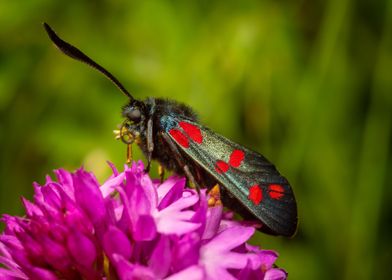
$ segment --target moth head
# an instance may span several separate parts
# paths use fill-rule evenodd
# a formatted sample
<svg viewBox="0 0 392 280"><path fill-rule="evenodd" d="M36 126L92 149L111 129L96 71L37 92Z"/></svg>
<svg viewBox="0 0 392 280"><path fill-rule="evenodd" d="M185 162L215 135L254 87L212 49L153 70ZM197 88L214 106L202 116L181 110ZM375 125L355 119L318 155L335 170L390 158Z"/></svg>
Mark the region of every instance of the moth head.
<svg viewBox="0 0 392 280"><path fill-rule="evenodd" d="M142 102L135 100L131 101L128 105L124 106L122 112L122 116L128 120L133 124L138 124L144 120L145 118L144 108L144 104Z"/></svg>

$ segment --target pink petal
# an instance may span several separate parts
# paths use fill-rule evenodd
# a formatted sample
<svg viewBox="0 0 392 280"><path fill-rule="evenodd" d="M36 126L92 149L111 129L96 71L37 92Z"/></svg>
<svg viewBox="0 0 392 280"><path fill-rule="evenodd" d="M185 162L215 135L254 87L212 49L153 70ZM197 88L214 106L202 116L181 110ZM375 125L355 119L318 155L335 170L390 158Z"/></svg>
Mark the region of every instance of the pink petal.
<svg viewBox="0 0 392 280"><path fill-rule="evenodd" d="M0 279L3 280L13 280L24 279L28 279L28 277L27 276L17 272L5 269L1 267L0 268Z"/></svg>
<svg viewBox="0 0 392 280"><path fill-rule="evenodd" d="M4 231L6 234L10 234L9 238L14 238L13 236L11 237L11 235L17 233L24 232L24 229L21 224L21 218L17 217L9 216L11 215L4 214L0 221L1 221L6 224L6 227ZM4 236L0 235L0 240L4 238L7 238L7 236Z"/></svg>
<svg viewBox="0 0 392 280"><path fill-rule="evenodd" d="M237 279L240 280L244 280L253 279L252 276L252 272L255 272L251 269L251 265L249 260L246 266L246 267L241 270L240 271L237 276ZM261 274L261 272L259 269L259 274Z"/></svg>
<svg viewBox="0 0 392 280"><path fill-rule="evenodd" d="M214 236L215 236L218 231L222 216L223 210L223 206L216 206L208 209L207 215L206 226L203 235L202 239L210 239Z"/></svg>
<svg viewBox="0 0 392 280"><path fill-rule="evenodd" d="M179 241L174 245L173 252L173 269L175 272L180 271L190 266L198 264L200 256L199 254L201 245L200 237L198 233L194 232L189 233L191 234L187 234L179 239Z"/></svg>
<svg viewBox="0 0 392 280"><path fill-rule="evenodd" d="M157 233L156 224L155 226L155 221L152 216L148 215L142 215L138 217L135 227L133 229L133 235L132 237L137 241L146 241L153 240L155 237Z"/></svg>
<svg viewBox="0 0 392 280"><path fill-rule="evenodd" d="M252 269L255 269L260 268L261 264L260 258L255 254L249 254L240 253L230 252L225 254L223 259L220 260L219 265L223 267L237 269L241 269L243 268L249 263Z"/></svg>
<svg viewBox="0 0 392 280"><path fill-rule="evenodd" d="M206 220L208 205L206 197L206 189L202 189L204 190L200 190L198 203L193 206L192 208L196 210L191 211L195 213L191 217L190 221L194 223L198 223L201 225L196 231L199 236L202 235L205 230L206 224ZM185 212L187 211L182 211Z"/></svg>
<svg viewBox="0 0 392 280"><path fill-rule="evenodd" d="M182 192L185 186L185 178L180 179L177 177L169 177L171 178L167 179L164 183L159 186L158 191L158 198L159 204L158 209L161 210L165 208L182 197Z"/></svg>
<svg viewBox="0 0 392 280"><path fill-rule="evenodd" d="M151 201L153 198L147 196L151 193L147 192L147 188L145 188L140 184L140 180L137 179L137 174L131 173L129 169L129 171L125 172L126 178L126 183L124 187L125 193L130 202L129 206L131 211L133 212L135 217L138 215L146 214L150 214L153 206Z"/></svg>
<svg viewBox="0 0 392 280"><path fill-rule="evenodd" d="M206 272L207 276L206 279L211 280L236 280L236 278L226 270L218 266L219 267L209 267L209 269L206 268Z"/></svg>
<svg viewBox="0 0 392 280"><path fill-rule="evenodd" d="M134 228L137 221L138 216L137 213L135 213L131 207L131 204L125 192L122 188L118 188L118 190L122 204L122 211L120 219L118 223L118 226L122 229L126 229L131 231L132 233L134 230ZM121 209L116 209L119 210Z"/></svg>
<svg viewBox="0 0 392 280"><path fill-rule="evenodd" d="M45 246L39 242L33 239L30 235L24 234L20 234L19 239L22 243L24 248L24 250L31 259L37 259L41 258L46 255L44 253L45 251L43 247Z"/></svg>
<svg viewBox="0 0 392 280"><path fill-rule="evenodd" d="M264 280L283 280L287 278L287 275L284 270L280 269L278 269L272 268L274 269L270 269L265 273Z"/></svg>
<svg viewBox="0 0 392 280"><path fill-rule="evenodd" d="M182 279L191 280L196 280L205 279L204 271L201 266L193 265L179 272L174 274L169 277L165 278L165 280L184 280ZM219 279L222 280L224 279Z"/></svg>
<svg viewBox="0 0 392 280"><path fill-rule="evenodd" d="M129 262L121 256L114 253L113 258L115 268L120 279L121 280L135 280L139 279L148 280L155 280L156 278L153 272L146 267L140 265L136 265Z"/></svg>
<svg viewBox="0 0 392 280"><path fill-rule="evenodd" d="M250 261L252 265L260 264L260 258L255 254L244 254L232 252L230 250L237 247L247 241L253 233L255 229L251 228L238 226L237 227L229 228L220 233L203 246L200 251L200 259L206 270L208 277L212 277L212 279L224 279L230 275L225 269L240 269L246 267L247 263Z"/></svg>
<svg viewBox="0 0 392 280"><path fill-rule="evenodd" d="M75 197L78 204L84 211L90 219L94 225L98 237L102 236L108 223L108 219L105 205L103 197L99 189L98 183L94 177L90 174L82 170L78 170L73 176L75 191Z"/></svg>
<svg viewBox="0 0 392 280"><path fill-rule="evenodd" d="M74 192L73 182L71 173L63 169L57 169L59 170L55 170L54 172L59 183L66 194L74 201L75 201Z"/></svg>
<svg viewBox="0 0 392 280"><path fill-rule="evenodd" d="M134 280L132 273L133 273L134 267L132 264L127 261L122 256L114 254L113 257L114 266L116 267L116 270L120 280Z"/></svg>
<svg viewBox="0 0 392 280"><path fill-rule="evenodd" d="M235 226L227 229L219 234L215 237L208 243L205 245L209 248L218 251L228 251L242 244L250 238L253 234L256 229L249 227ZM237 238L233 238L234 235Z"/></svg>
<svg viewBox="0 0 392 280"><path fill-rule="evenodd" d="M261 250L261 251L259 254L261 258L261 260L263 264L263 268L266 269L270 269L273 265L278 257L278 254L275 252L271 250Z"/></svg>
<svg viewBox="0 0 392 280"><path fill-rule="evenodd" d="M154 273L156 277L160 279L161 278L165 277L168 273L172 259L172 255L169 238L163 235L162 235L160 239L156 245L152 254L148 262L149 266L149 267Z"/></svg>
<svg viewBox="0 0 392 280"><path fill-rule="evenodd" d="M179 221L174 216L171 220L171 218L159 219L157 221L157 231L163 234L173 234L180 235L188 233L195 230L201 226L202 225L198 223L194 223L183 221Z"/></svg>
<svg viewBox="0 0 392 280"><path fill-rule="evenodd" d="M58 280L57 276L52 272L48 270L41 268L35 267L31 267L28 272L29 279L33 279L50 280Z"/></svg>
<svg viewBox="0 0 392 280"><path fill-rule="evenodd" d="M56 269L60 270L66 270L69 266L71 262L67 250L61 245L47 237L45 239L44 237L42 242L44 246L45 252L45 260L50 264Z"/></svg>
<svg viewBox="0 0 392 280"><path fill-rule="evenodd" d="M161 211L155 211L153 215L156 221L158 232L166 234L174 234L179 235L187 233L196 229L202 225L198 223L189 222L194 213L193 211L181 211L184 209L188 208L198 202L199 198L195 191L188 191L184 192L182 197Z"/></svg>
<svg viewBox="0 0 392 280"><path fill-rule="evenodd" d="M45 200L45 203L50 205L52 207L57 210L61 208L61 202L60 198L58 194L55 190L55 186L59 184L55 183L50 183L41 188L41 190Z"/></svg>
<svg viewBox="0 0 392 280"><path fill-rule="evenodd" d="M125 177L125 173L122 173L117 176L107 180L100 188L102 195L105 198L113 192L117 186L120 186L124 181Z"/></svg>
<svg viewBox="0 0 392 280"><path fill-rule="evenodd" d="M12 235L11 235L4 234L0 235L0 246L1 252L7 252L3 255L7 256L10 256L13 251L18 250L23 250L23 246L19 239Z"/></svg>
<svg viewBox="0 0 392 280"><path fill-rule="evenodd" d="M4 257L0 255L0 262L2 265L3 266L9 268L10 270L3 269L8 273L8 272L11 273L12 271L12 274L19 274L19 272L15 272L19 270L19 266L13 261L11 257ZM0 271L0 275L1 277L1 273ZM23 274L21 273L20 273L21 275ZM0 268L1 270L1 266Z"/></svg>
<svg viewBox="0 0 392 280"><path fill-rule="evenodd" d="M23 197L22 198L22 202L26 211L26 215L29 217L36 216L43 216L43 211L42 213L41 209L31 202Z"/></svg>
<svg viewBox="0 0 392 280"><path fill-rule="evenodd" d="M156 188L155 188L149 175L143 173L143 175L141 178L141 184L149 200L152 207L157 207L158 203L158 197Z"/></svg>
<svg viewBox="0 0 392 280"><path fill-rule="evenodd" d="M109 161L107 161L107 163L112 170L114 178L115 177L119 175L119 173L117 169L113 163Z"/></svg>
<svg viewBox="0 0 392 280"><path fill-rule="evenodd" d="M97 258L97 254L96 249L92 241L84 235L79 232L74 232L69 235L67 242L67 246L71 254L76 261L82 265L86 267L92 267L94 262Z"/></svg>
<svg viewBox="0 0 392 280"><path fill-rule="evenodd" d="M164 209L156 213L156 217L160 217L179 214L180 211L194 205L199 199L198 195L194 194L193 194L186 197L184 197L176 201Z"/></svg>
<svg viewBox="0 0 392 280"><path fill-rule="evenodd" d="M122 231L117 228L113 226L110 226L103 238L103 246L106 254L110 257L114 254L117 254L122 256L126 259L130 259L132 250L131 244L128 238Z"/></svg>

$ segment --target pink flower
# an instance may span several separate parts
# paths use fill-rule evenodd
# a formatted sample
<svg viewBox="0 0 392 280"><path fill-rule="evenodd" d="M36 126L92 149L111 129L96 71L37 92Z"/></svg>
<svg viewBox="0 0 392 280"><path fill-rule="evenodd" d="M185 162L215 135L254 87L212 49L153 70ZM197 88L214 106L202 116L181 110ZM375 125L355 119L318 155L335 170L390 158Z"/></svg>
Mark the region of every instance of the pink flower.
<svg viewBox="0 0 392 280"><path fill-rule="evenodd" d="M272 267L278 255L272 251L263 250L245 243L254 234L254 228L231 220L225 220L221 206L208 207L206 190L202 190L200 195L194 190L185 188L185 178L172 177L160 184L143 172L144 166L140 161L120 173L111 165L114 174L101 186L92 174L80 169L73 173L62 170L56 170L56 182L48 177L44 186L34 185L35 192L33 202L22 199L26 212L24 217L3 216L2 220L6 226L0 238L0 279L174 279L286 279L284 270Z"/></svg>

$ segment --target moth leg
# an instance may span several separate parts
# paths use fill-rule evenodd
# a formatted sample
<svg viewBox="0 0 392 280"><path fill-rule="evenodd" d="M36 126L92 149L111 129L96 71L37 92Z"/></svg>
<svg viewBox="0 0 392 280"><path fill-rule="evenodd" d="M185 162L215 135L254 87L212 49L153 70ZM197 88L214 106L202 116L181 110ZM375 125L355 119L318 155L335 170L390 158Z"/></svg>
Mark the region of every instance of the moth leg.
<svg viewBox="0 0 392 280"><path fill-rule="evenodd" d="M132 158L132 144L127 144L127 158L126 162L129 166L131 164Z"/></svg>
<svg viewBox="0 0 392 280"><path fill-rule="evenodd" d="M160 163L158 167L158 172L160 179L160 183L163 183L165 173L165 169L164 168Z"/></svg>
<svg viewBox="0 0 392 280"><path fill-rule="evenodd" d="M183 158L175 144L167 134L163 133L162 132L162 136L169 146L169 147L174 154L174 156L176 159L179 165L183 170L188 180L197 191L200 192L200 187L198 183L196 181L194 177L191 172L190 173L189 166L181 159Z"/></svg>
<svg viewBox="0 0 392 280"><path fill-rule="evenodd" d="M147 162L148 160L147 166L144 171L147 173L149 172L151 164L152 158L152 154L154 149L153 136L153 123L152 118L150 118L147 123L147 149L148 153Z"/></svg>

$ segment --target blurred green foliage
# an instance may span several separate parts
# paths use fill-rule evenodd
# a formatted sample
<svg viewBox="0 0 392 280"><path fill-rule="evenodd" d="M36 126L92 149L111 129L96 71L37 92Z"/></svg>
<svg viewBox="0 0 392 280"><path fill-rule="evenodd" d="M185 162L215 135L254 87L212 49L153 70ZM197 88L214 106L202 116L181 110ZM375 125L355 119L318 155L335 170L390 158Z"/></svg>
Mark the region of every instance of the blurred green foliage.
<svg viewBox="0 0 392 280"><path fill-rule="evenodd" d="M259 234L253 241L267 248L276 248L280 253L279 265L287 269L291 279L386 279L390 277L392 253L391 234L391 211L392 47L392 1L341 0L321 1L158 1L69 1L63 2L44 0L4 1L0 2L0 154L0 213L23 214L19 196L32 197L32 181L43 182L45 174L58 167L74 169L82 165L98 174L101 181L110 173L104 161L109 160L121 167L125 159L125 146L113 139L112 131L121 121L120 108L126 101L123 95L103 77L59 53L48 40L40 23L47 20L62 37L76 45L115 74L136 97L143 98L150 96L173 98L189 104L200 114L202 122L216 131L238 142L261 152L274 162L292 183L298 200L300 223L297 236L291 240ZM143 158L137 150L134 157Z"/></svg>

